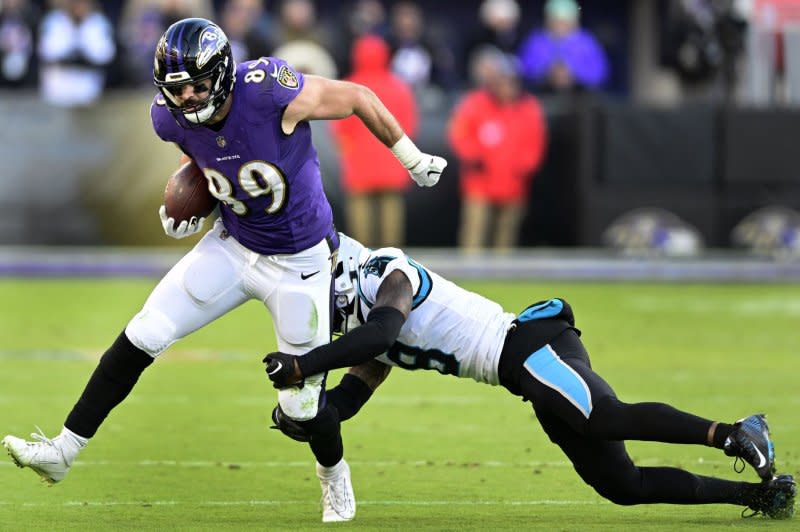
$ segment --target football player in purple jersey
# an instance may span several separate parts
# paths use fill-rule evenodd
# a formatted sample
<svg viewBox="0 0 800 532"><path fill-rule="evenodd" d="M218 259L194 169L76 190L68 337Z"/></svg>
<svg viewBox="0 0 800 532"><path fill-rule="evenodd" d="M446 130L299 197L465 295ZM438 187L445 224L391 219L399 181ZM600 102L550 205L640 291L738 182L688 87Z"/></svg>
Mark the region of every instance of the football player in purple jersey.
<svg viewBox="0 0 800 532"><path fill-rule="evenodd" d="M167 29L156 46L153 80L159 91L151 107L152 124L159 137L178 146L185 160L194 160L208 180L209 191L219 200L220 217L195 247L168 272L102 358L58 436L51 439L34 433L34 443L9 435L2 441L17 465L30 467L51 484L62 480L82 448L87 444L111 410L129 394L144 369L173 343L251 299L261 300L273 317L279 351L300 355L331 340L332 277L338 243L331 210L323 191L318 158L312 142L309 121L356 116L399 159L419 186L435 186L447 163L443 158L420 152L374 93L364 86L300 73L280 59L271 57L235 64L228 39L217 25L202 18L181 19ZM303 386L286 387L277 394L283 412L312 435L310 445L323 491L323 522L353 519L356 508L348 466L344 459L337 410L325 402L325 373L307 377ZM203 230L204 218L185 220L176 225L162 205L159 214L167 236L182 238Z"/></svg>

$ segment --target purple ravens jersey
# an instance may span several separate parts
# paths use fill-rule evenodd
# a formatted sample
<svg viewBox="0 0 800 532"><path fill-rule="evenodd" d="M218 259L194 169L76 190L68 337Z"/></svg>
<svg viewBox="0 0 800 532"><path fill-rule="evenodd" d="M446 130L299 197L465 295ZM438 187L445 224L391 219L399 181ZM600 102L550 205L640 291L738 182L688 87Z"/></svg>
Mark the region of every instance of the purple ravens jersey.
<svg viewBox="0 0 800 532"><path fill-rule="evenodd" d="M208 180L211 193L220 200L221 217L228 232L247 248L262 254L292 254L311 247L333 233L332 212L323 189L318 158L312 143L310 125L306 122L299 123L292 134L286 136L281 129L283 111L302 89L305 78L283 61L275 58L262 58L237 65L232 106L219 132L207 127L190 126L182 116L176 117L168 110L161 95L157 95L151 107L151 117L155 131L163 140L176 143L200 167Z"/></svg>

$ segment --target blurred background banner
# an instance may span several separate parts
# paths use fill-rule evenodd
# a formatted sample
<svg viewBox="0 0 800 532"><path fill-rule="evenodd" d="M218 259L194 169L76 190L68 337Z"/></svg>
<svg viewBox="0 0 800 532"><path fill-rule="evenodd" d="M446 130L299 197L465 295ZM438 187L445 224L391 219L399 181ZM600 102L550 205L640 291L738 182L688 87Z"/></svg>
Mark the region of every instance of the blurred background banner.
<svg viewBox="0 0 800 532"><path fill-rule="evenodd" d="M409 91L416 116L415 140L425 151L444 154L451 163L438 186L428 190L380 183L377 173L368 192L349 190L343 180L343 163L354 172L352 133L314 123L314 137L338 228L349 231L372 209L390 209L388 229L372 236L375 245L404 243L416 247L478 246L491 248L609 246L612 224L639 209L658 209L688 225L701 245L690 249L748 248L733 229L761 208L800 210L796 140L800 132L800 0L710 1L656 0L575 2L568 0L518 2L514 0L419 1L203 0L53 1L3 0L0 4L0 111L7 124L0 138L0 245L179 245L164 238L156 215L166 180L177 166L178 150L158 141L150 123L152 53L158 36L173 20L192 15L212 17L230 35L238 60L280 53L305 72L368 80ZM375 78L366 66L353 64L352 45L367 36L374 37L384 78ZM521 110L520 99L529 97L544 119L541 126L519 139ZM476 193L493 187L514 193L477 198ZM464 239L464 234L478 231L486 238Z"/></svg>
<svg viewBox="0 0 800 532"><path fill-rule="evenodd" d="M79 244L112 243L121 245L163 243L157 215L167 177L175 170L178 156L177 149L160 141L151 131L149 112L151 98L148 94L114 92L87 108L62 108L46 106L33 95L18 95L0 100L0 111L15 124L0 147L0 156L5 163L0 179L0 241L9 244Z"/></svg>

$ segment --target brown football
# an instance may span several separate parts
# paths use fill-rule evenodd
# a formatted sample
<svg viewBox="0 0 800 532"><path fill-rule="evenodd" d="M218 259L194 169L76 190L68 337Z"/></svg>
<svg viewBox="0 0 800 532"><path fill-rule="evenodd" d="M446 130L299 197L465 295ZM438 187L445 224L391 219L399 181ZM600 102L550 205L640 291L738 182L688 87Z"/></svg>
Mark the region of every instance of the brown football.
<svg viewBox="0 0 800 532"><path fill-rule="evenodd" d="M195 217L199 218L208 216L218 204L218 200L209 192L207 180L198 166L192 161L188 161L177 170L168 180L164 194L164 203L167 215L175 219L176 226L182 221Z"/></svg>

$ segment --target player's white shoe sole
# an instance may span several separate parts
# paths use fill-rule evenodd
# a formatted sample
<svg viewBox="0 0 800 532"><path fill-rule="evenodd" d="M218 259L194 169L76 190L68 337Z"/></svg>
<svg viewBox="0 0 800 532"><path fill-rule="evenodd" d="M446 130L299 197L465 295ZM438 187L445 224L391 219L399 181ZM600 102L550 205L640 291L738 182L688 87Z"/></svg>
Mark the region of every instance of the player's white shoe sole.
<svg viewBox="0 0 800 532"><path fill-rule="evenodd" d="M351 482L349 466L343 460L343 470L341 474L336 477L330 479L320 478L322 493L321 503L323 512L322 523L351 521L355 516L356 510L356 503Z"/></svg>
<svg viewBox="0 0 800 532"><path fill-rule="evenodd" d="M64 479L70 468L66 463L62 453L54 443L43 435L35 433L31 436L40 441L31 442L9 435L2 439L2 444L16 465L21 468L28 467L37 473L45 483L52 485Z"/></svg>

